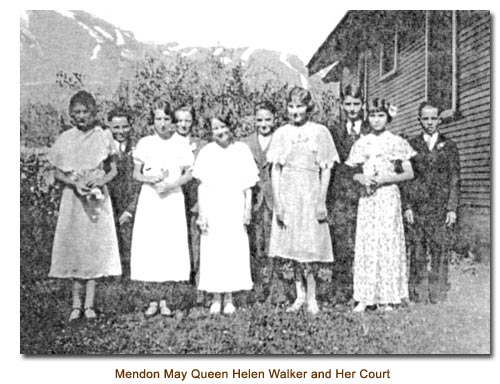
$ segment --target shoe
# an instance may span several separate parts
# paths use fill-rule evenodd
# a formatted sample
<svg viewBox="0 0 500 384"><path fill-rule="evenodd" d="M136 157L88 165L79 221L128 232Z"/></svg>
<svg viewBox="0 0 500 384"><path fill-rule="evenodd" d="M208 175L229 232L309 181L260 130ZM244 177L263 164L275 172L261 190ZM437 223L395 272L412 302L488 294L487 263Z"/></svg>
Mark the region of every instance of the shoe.
<svg viewBox="0 0 500 384"><path fill-rule="evenodd" d="M365 303L361 302L359 302L353 310L353 312L358 312L356 313L364 312L367 306Z"/></svg>
<svg viewBox="0 0 500 384"><path fill-rule="evenodd" d="M87 307L84 312L86 320L87 319L95 319L97 317L96 313L92 307Z"/></svg>
<svg viewBox="0 0 500 384"><path fill-rule="evenodd" d="M297 298L293 304L286 309L286 312L296 312L300 310L300 309L303 305L305 301L303 300L298 300Z"/></svg>
<svg viewBox="0 0 500 384"><path fill-rule="evenodd" d="M149 306L145 312L146 313L144 313L146 317L150 317L156 315L158 311L158 303L156 302L150 302Z"/></svg>
<svg viewBox="0 0 500 384"><path fill-rule="evenodd" d="M168 307L165 300L161 300L160 303L159 308L160 306L160 314L163 316L172 316L173 314L171 310Z"/></svg>
<svg viewBox="0 0 500 384"><path fill-rule="evenodd" d="M315 315L319 313L320 312L320 308L319 308L316 300L310 302L308 302L307 309L308 313Z"/></svg>
<svg viewBox="0 0 500 384"><path fill-rule="evenodd" d="M301 307L302 307L306 300L306 291L303 283L295 281L296 289L296 294L297 294L296 298L294 302L291 306L286 309L286 312L295 312L299 311Z"/></svg>
<svg viewBox="0 0 500 384"><path fill-rule="evenodd" d="M74 307L71 312L68 320L71 322L77 320L81 318L82 313L82 309L78 307Z"/></svg>
<svg viewBox="0 0 500 384"><path fill-rule="evenodd" d="M196 296L196 305L200 306L204 305L205 301L205 296L203 292L201 291L197 291Z"/></svg>
<svg viewBox="0 0 500 384"><path fill-rule="evenodd" d="M233 314L236 310L235 306L230 302L228 303L226 303L223 310L224 314L229 314L227 315Z"/></svg>
<svg viewBox="0 0 500 384"><path fill-rule="evenodd" d="M386 304L384 310L387 311L393 311L394 308L393 307L391 304Z"/></svg>
<svg viewBox="0 0 500 384"><path fill-rule="evenodd" d="M213 314L219 314L221 310L221 303L219 301L212 303L212 305L210 307L210 313Z"/></svg>

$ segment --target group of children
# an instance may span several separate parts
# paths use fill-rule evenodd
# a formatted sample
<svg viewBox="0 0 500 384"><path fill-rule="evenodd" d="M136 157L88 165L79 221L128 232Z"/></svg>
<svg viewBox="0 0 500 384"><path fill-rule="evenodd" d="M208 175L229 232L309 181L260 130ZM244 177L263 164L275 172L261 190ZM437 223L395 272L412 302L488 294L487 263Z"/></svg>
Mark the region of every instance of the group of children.
<svg viewBox="0 0 500 384"><path fill-rule="evenodd" d="M49 277L73 279L73 302L69 320L96 318L94 303L96 278L122 274L120 255L130 254L130 264L122 257L123 268L132 280L158 287L147 290L149 304L145 311L146 316L173 314L170 286L189 281L201 292L211 293L210 313L232 314L236 309L232 299L232 292L252 289L255 283L268 293L271 282L262 275L265 266L286 264L294 269L296 298L286 311L296 312L305 305L310 314L321 311L316 299L316 274L322 263L334 263L334 289L338 303L355 302L354 312L363 312L368 306L378 305L388 310L406 299L425 300L425 289L432 303L441 298L448 287L445 250L436 234L443 225L450 227L455 223L458 194L458 174L444 175L444 161L454 173L458 171L456 146L438 133L439 109L427 103L419 109L419 120L438 153L419 136L410 143L385 129L395 115L395 108L383 100L375 99L366 107L367 121L362 116L364 100L359 88L347 86L341 95L345 124L330 129L309 120L314 106L311 92L296 86L290 91L286 101L288 123L276 130L277 109L268 101L255 105L255 132L240 142L233 136L235 125L230 115L215 114L206 118L213 139L208 143L192 135L197 115L191 106L182 106L174 111L166 100L152 105L150 120L155 134L141 138L133 149L129 140L132 118L126 111L114 110L108 114L109 131L96 124L96 102L90 93L81 90L70 99L69 110L74 127L62 133L51 149L49 159L55 169L55 178L64 185L55 237ZM407 262L402 206L412 235L414 256ZM422 179L432 184L426 168L434 166L442 186L421 187ZM447 182L454 200L444 205L435 199L447 197L442 188ZM257 246L251 258L248 230L249 226ZM436 220L429 231L431 217ZM428 276L428 254L431 260Z"/></svg>

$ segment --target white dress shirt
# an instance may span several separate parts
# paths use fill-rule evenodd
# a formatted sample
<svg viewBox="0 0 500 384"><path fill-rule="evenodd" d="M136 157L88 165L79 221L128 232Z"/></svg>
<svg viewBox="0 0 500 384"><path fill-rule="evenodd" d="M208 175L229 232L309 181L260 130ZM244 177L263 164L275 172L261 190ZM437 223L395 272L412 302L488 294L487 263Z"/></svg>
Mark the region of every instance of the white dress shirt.
<svg viewBox="0 0 500 384"><path fill-rule="evenodd" d="M432 151L437 141L438 136L438 132L436 132L431 135L430 135L426 133L423 134L424 140L425 140L430 151Z"/></svg>
<svg viewBox="0 0 500 384"><path fill-rule="evenodd" d="M346 126L347 132L350 136L353 130L356 134L356 135L360 135L362 120L358 119L359 120L355 120L354 125L351 120L347 120L346 122Z"/></svg>

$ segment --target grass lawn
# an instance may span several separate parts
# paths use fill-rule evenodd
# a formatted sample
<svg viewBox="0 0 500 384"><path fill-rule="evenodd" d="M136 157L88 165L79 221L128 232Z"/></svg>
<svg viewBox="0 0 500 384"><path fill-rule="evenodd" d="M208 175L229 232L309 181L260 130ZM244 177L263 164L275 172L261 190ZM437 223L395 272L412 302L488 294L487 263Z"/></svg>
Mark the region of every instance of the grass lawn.
<svg viewBox="0 0 500 384"><path fill-rule="evenodd" d="M490 354L490 267L486 264L468 264L463 262L452 266L450 276L452 286L446 302L438 305L416 304L389 312L375 311L358 314L335 308L323 302L322 311L318 316L308 315L305 311L295 314L286 313L284 307L250 302L245 295L236 296L238 311L232 316L211 316L206 307L195 307L184 317L163 318L159 316L146 319L142 314L145 304L140 285L114 280L105 281L98 285L97 308L101 310L98 319L93 321L82 320L69 324L66 319L70 311L70 286L67 282L47 279L42 276L21 279L21 353L26 354Z"/></svg>

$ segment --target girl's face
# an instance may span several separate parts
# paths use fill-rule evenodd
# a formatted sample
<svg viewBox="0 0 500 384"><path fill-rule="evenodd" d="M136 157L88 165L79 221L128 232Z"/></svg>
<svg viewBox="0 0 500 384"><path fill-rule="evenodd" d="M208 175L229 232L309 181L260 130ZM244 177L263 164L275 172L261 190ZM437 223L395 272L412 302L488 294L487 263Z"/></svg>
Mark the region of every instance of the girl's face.
<svg viewBox="0 0 500 384"><path fill-rule="evenodd" d="M91 129L95 120L95 110L85 105L80 103L76 103L72 108L70 112L70 115L73 121L77 128L82 131L87 131Z"/></svg>
<svg viewBox="0 0 500 384"><path fill-rule="evenodd" d="M347 96L344 99L343 103L342 101L342 107L346 116L349 120L355 120L360 118L361 116L362 104L362 100L358 98L355 98L351 96Z"/></svg>
<svg viewBox="0 0 500 384"><path fill-rule="evenodd" d="M215 118L211 120L212 136L216 143L220 145L221 147L226 148L231 142L232 137L231 133L229 129L225 123Z"/></svg>
<svg viewBox="0 0 500 384"><path fill-rule="evenodd" d="M270 111L265 109L261 109L256 112L255 119L255 124L257 128L259 133L263 136L267 136L272 133L275 123L275 118L274 114Z"/></svg>
<svg viewBox="0 0 500 384"><path fill-rule="evenodd" d="M382 131L384 130L387 123L387 114L383 111L369 111L368 116L368 120L370 125L374 131Z"/></svg>
<svg viewBox="0 0 500 384"><path fill-rule="evenodd" d="M177 133L183 136L186 136L190 134L193 123L193 118L190 112L186 111L177 111L176 110L175 115L177 122Z"/></svg>
<svg viewBox="0 0 500 384"><path fill-rule="evenodd" d="M170 115L166 114L162 109L158 109L154 111L154 128L156 133L163 139L169 139L173 135L175 131L175 127L172 123L172 119Z"/></svg>
<svg viewBox="0 0 500 384"><path fill-rule="evenodd" d="M287 110L289 119L292 124L296 126L301 126L305 124L308 120L307 105L301 101L296 99L297 98L292 98L287 105Z"/></svg>

